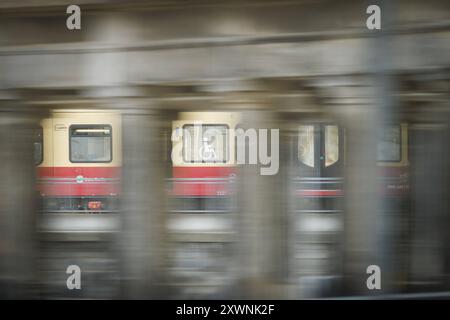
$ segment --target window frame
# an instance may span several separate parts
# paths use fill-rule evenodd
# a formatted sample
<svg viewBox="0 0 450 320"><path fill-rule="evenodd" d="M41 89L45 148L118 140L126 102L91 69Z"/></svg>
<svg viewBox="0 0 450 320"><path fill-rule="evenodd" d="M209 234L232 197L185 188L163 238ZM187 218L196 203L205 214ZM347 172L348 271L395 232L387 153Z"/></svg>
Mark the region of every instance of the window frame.
<svg viewBox="0 0 450 320"><path fill-rule="evenodd" d="M68 136L69 142L69 161L72 163L111 163L113 160L113 134L112 125L110 124L73 124L69 126ZM72 135L72 129L83 128L87 128L88 130L90 126L92 130L96 128L94 127L108 127L110 131L110 159L105 161L84 161L72 160L72 145L71 141Z"/></svg>
<svg viewBox="0 0 450 320"><path fill-rule="evenodd" d="M191 123L189 124L184 124L182 127L182 158L184 163L191 164L225 164L229 162L231 157L230 156L231 147L230 144L230 137L229 133L230 127L228 124L224 123L208 123L204 124L204 123L199 124ZM214 127L221 126L225 127L227 134L226 133L225 159L221 161L207 162L203 160L201 161L186 161L185 150L184 135L184 131L186 126L190 126L195 127L195 126L208 127ZM202 132L202 139L203 137L203 130Z"/></svg>
<svg viewBox="0 0 450 320"><path fill-rule="evenodd" d="M43 126L40 126L36 129L40 131L41 137L40 143L41 145L41 150L40 161L36 163L33 164L36 166L38 166L42 164L44 160L44 130ZM33 144L37 142L38 141L34 141ZM34 153L33 155L34 158ZM34 150L32 151L34 152Z"/></svg>

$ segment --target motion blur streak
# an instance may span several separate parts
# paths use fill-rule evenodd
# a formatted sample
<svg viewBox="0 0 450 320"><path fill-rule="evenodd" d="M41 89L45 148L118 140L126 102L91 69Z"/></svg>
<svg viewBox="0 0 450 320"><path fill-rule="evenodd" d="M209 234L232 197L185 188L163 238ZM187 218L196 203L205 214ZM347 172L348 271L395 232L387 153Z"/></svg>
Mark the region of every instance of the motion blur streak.
<svg viewBox="0 0 450 320"><path fill-rule="evenodd" d="M450 155L447 143L450 139L450 2L441 0L377 2L381 9L381 30L366 28L367 1L272 1L268 0L188 1L116 1L84 0L81 4L81 29L68 30L66 9L71 0L5 1L0 6L0 299L211 299L394 298L449 297L450 287ZM80 289L67 285L69 265L81 271ZM279 161L274 175L261 174L268 166L261 154ZM269 145L261 145L261 129L267 130ZM235 137L236 129L247 134L245 140Z"/></svg>

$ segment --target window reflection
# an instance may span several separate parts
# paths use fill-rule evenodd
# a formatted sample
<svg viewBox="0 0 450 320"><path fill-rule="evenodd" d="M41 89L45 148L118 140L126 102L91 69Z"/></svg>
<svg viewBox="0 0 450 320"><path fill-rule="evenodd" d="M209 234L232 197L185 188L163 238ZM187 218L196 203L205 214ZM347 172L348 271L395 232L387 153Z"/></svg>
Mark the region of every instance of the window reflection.
<svg viewBox="0 0 450 320"><path fill-rule="evenodd" d="M301 162L310 167L314 167L314 126L310 125L299 125L298 148L298 158Z"/></svg>
<svg viewBox="0 0 450 320"><path fill-rule="evenodd" d="M400 138L400 126L396 125L387 126L382 129L384 130L379 130L378 134L377 155L377 161L384 161L388 162L399 161L401 160Z"/></svg>
<svg viewBox="0 0 450 320"><path fill-rule="evenodd" d="M339 133L338 126L334 125L326 125L325 128L325 166L327 167L332 165L338 161L339 159Z"/></svg>

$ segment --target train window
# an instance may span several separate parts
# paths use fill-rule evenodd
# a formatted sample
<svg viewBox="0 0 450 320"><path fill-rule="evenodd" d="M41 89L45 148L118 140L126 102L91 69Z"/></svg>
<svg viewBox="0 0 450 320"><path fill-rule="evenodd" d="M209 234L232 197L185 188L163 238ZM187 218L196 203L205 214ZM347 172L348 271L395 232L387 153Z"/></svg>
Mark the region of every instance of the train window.
<svg viewBox="0 0 450 320"><path fill-rule="evenodd" d="M224 163L228 161L229 146L228 145L228 125L185 125L183 128L183 157L185 162L196 163L213 163L222 162Z"/></svg>
<svg viewBox="0 0 450 320"><path fill-rule="evenodd" d="M396 162L401 160L401 131L399 125L386 126L386 127L378 132L377 157L377 161L392 162Z"/></svg>
<svg viewBox="0 0 450 320"><path fill-rule="evenodd" d="M70 128L70 162L110 162L112 159L112 129L110 125L72 125Z"/></svg>
<svg viewBox="0 0 450 320"><path fill-rule="evenodd" d="M38 165L42 163L43 159L43 128L41 127L36 130L33 148L34 148L34 161L35 165Z"/></svg>
<svg viewBox="0 0 450 320"><path fill-rule="evenodd" d="M314 167L314 125L299 125L298 146L298 158L301 162L310 167Z"/></svg>
<svg viewBox="0 0 450 320"><path fill-rule="evenodd" d="M326 125L325 128L325 167L331 166L339 160L339 133L338 126L334 125Z"/></svg>

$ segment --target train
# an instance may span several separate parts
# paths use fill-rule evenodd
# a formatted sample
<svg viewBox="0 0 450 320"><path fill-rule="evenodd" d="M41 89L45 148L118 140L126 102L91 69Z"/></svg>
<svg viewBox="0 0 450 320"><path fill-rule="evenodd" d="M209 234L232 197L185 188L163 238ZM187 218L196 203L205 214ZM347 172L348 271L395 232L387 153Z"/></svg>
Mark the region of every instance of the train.
<svg viewBox="0 0 450 320"><path fill-rule="evenodd" d="M118 196L120 192L120 178L122 162L122 146L121 117L119 112L104 110L54 110L48 118L42 120L34 143L37 184L37 188L42 200L42 210L46 212L114 212L118 210Z"/></svg>
<svg viewBox="0 0 450 320"><path fill-rule="evenodd" d="M344 196L344 181L343 177L345 168L346 146L346 128L332 121L316 121L297 124L296 133L291 144L295 146L297 150L291 150L293 161L294 172L292 172L296 195L305 200L301 203L302 211L306 209L311 212L340 212L343 206L336 201ZM393 123L384 125L378 131L376 156L378 188L379 194L392 204L392 200L398 203L394 206L406 206L409 189L408 129L408 123Z"/></svg>
<svg viewBox="0 0 450 320"><path fill-rule="evenodd" d="M120 112L109 110L53 110L50 116L42 121L34 143L34 148L38 190L43 203L42 208L45 212L68 212L109 213L118 211L122 158L122 125ZM229 199L234 191L233 184L239 174L239 166L236 160L236 140L233 131L240 126L241 116L238 112L201 111L197 112L179 112L177 118L172 121L170 138L172 175L170 179L169 195L181 211L188 212L213 209L218 210L229 205ZM326 199L344 197L343 172L345 164L345 128L335 123L326 121L296 123L292 135L292 160L296 171L292 173L297 197L307 199L323 199L313 205L316 210L334 210ZM387 196L402 196L408 193L408 128L406 123L388 125L380 132L377 149L379 174L381 190Z"/></svg>

